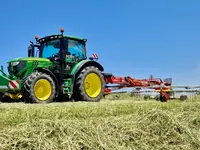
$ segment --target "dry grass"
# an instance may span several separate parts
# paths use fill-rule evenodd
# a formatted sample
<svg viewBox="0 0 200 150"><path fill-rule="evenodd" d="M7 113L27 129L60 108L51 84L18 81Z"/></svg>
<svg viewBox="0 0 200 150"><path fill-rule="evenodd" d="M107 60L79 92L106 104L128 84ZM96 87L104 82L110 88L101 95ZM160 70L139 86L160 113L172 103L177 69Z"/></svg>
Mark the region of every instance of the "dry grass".
<svg viewBox="0 0 200 150"><path fill-rule="evenodd" d="M141 150L146 149L179 149L194 150L200 148L200 117L199 113L200 107L200 102L197 98L186 102L174 101L170 101L167 103L162 103L154 101L144 101L122 100L116 101L104 100L99 103L88 103L84 102L68 103L57 103L44 105L26 104L0 104L0 149L10 150L11 149L38 149L54 149L58 150L65 149L106 149L121 150L137 149Z"/></svg>

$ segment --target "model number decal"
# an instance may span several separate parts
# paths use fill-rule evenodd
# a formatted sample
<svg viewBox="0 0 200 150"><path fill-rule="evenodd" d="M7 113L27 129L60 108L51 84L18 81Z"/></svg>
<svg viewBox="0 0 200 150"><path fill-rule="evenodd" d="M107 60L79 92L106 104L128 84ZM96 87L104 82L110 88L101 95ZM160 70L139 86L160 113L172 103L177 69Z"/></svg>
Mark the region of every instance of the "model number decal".
<svg viewBox="0 0 200 150"><path fill-rule="evenodd" d="M72 58L72 59L76 57L72 55L66 55L66 58Z"/></svg>
<svg viewBox="0 0 200 150"><path fill-rule="evenodd" d="M39 63L38 61L34 61L32 65L32 67L37 67Z"/></svg>

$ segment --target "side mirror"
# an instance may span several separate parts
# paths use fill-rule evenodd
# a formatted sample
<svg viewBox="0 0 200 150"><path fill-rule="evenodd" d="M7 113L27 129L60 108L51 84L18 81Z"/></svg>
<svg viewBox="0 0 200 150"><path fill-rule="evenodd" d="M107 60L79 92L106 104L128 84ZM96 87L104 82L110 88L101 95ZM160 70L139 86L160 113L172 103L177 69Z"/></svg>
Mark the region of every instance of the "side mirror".
<svg viewBox="0 0 200 150"><path fill-rule="evenodd" d="M32 48L28 47L28 57L32 56L31 55L31 49Z"/></svg>
<svg viewBox="0 0 200 150"><path fill-rule="evenodd" d="M3 66L2 64L1 67L1 71L4 71Z"/></svg>
<svg viewBox="0 0 200 150"><path fill-rule="evenodd" d="M35 49L34 51L34 47L31 43L30 46L28 48L28 57L34 57Z"/></svg>

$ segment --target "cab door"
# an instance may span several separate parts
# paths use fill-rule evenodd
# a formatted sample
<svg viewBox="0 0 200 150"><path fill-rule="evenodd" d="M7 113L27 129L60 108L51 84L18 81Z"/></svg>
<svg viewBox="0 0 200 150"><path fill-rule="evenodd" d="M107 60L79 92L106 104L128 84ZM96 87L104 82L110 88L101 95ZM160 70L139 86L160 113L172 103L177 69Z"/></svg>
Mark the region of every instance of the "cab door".
<svg viewBox="0 0 200 150"><path fill-rule="evenodd" d="M66 54L66 69L64 69L68 71L66 72L70 72L77 63L86 57L85 50L85 46L83 42L83 41L76 40L72 39L68 39L68 48Z"/></svg>

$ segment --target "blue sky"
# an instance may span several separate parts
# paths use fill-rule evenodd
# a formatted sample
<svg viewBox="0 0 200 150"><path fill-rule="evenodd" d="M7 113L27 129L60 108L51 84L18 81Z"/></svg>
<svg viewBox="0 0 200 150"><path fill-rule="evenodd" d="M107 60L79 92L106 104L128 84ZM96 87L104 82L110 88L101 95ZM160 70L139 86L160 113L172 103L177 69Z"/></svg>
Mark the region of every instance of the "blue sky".
<svg viewBox="0 0 200 150"><path fill-rule="evenodd" d="M87 46L88 56L94 53L99 54L99 62L103 64L106 72L110 72L115 75L124 76L131 76L137 78L148 78L150 74L160 78L172 77L175 85L200 85L200 9L200 1L196 0L189 1L187 0L134 0L108 0L95 1L89 0L76 0L72 1L66 0L28 0L30 1L21 0L15 1L13 0L1 1L0 10L1 25L0 31L1 35L0 39L1 43L1 47L0 64L7 66L6 62L11 59L17 57L22 57L27 56L27 49L30 40L34 40L35 35L41 37L50 34L59 33L59 28L64 27L66 34L88 38Z"/></svg>

